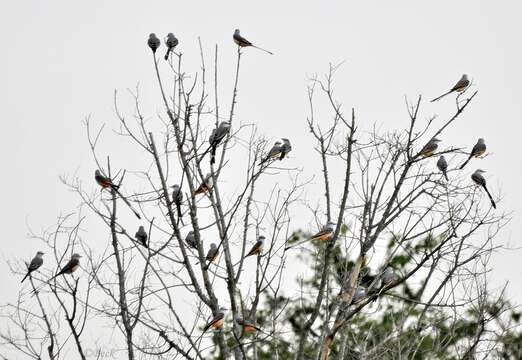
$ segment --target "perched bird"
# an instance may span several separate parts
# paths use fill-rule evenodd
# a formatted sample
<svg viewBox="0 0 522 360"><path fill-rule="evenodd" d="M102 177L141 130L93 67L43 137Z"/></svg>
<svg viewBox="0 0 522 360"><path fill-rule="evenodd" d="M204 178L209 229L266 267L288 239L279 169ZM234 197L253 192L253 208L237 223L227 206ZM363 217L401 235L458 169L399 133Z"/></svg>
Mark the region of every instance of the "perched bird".
<svg viewBox="0 0 522 360"><path fill-rule="evenodd" d="M472 150L467 160L461 165L460 169L463 169L466 165L473 157L477 158L485 153L486 149L485 141L483 138L479 138L477 142L472 149Z"/></svg>
<svg viewBox="0 0 522 360"><path fill-rule="evenodd" d="M206 256L206 260L210 262L211 262L215 261L219 254L219 251L216 244L215 243L211 243L210 248L207 253Z"/></svg>
<svg viewBox="0 0 522 360"><path fill-rule="evenodd" d="M23 283L25 279L31 275L31 273L35 271L41 267L43 263L43 257L44 253L42 251L38 251L35 256L27 267L27 272L23 279L22 278L21 283Z"/></svg>
<svg viewBox="0 0 522 360"><path fill-rule="evenodd" d="M281 154L279 160L282 160L292 149L289 139L285 138L282 138L283 142L283 144L281 147Z"/></svg>
<svg viewBox="0 0 522 360"><path fill-rule="evenodd" d="M249 333L258 332L256 331L262 332L262 330L258 327L253 324L253 323L246 321L241 317L237 316L235 319L236 324L242 327L244 333Z"/></svg>
<svg viewBox="0 0 522 360"><path fill-rule="evenodd" d="M161 43L160 41L155 34L156 33L151 33L149 36L148 41L148 43L147 41L149 47L152 51L155 54Z"/></svg>
<svg viewBox="0 0 522 360"><path fill-rule="evenodd" d="M281 149L282 142L278 140L274 144L266 156L261 160L260 165L261 165L269 161L274 159L279 158L282 156L282 147Z"/></svg>
<svg viewBox="0 0 522 360"><path fill-rule="evenodd" d="M167 37L165 40L165 44L167 48L167 51L164 57L165 60L168 60L170 54L178 44L179 42L177 38L175 37L173 33L168 33Z"/></svg>
<svg viewBox="0 0 522 360"><path fill-rule="evenodd" d="M265 49L259 47L253 44L249 41L240 35L240 30L236 28L233 35L233 39L236 44L240 47L253 47L266 52L269 54L273 55L273 53Z"/></svg>
<svg viewBox="0 0 522 360"><path fill-rule="evenodd" d="M320 230L320 231L309 238L294 244L288 246L284 249L285 251L298 246L302 244L311 240L316 240L325 241L330 239L333 235L335 230L336 224L330 221Z"/></svg>
<svg viewBox="0 0 522 360"><path fill-rule="evenodd" d="M182 217L181 205L183 201L183 193L182 193L179 185L177 184L176 184L172 186L173 190L172 195L172 200L173 202L176 206L178 218L181 219Z"/></svg>
<svg viewBox="0 0 522 360"><path fill-rule="evenodd" d="M197 249L197 242L195 238L194 231L189 231L186 236L185 238L185 242L191 247L195 249Z"/></svg>
<svg viewBox="0 0 522 360"><path fill-rule="evenodd" d="M330 221L317 233L313 235L310 239L313 240L319 240L323 241L328 240L331 238L334 233L335 227L336 224Z"/></svg>
<svg viewBox="0 0 522 360"><path fill-rule="evenodd" d="M353 295L351 304L356 304L363 300L366 296L366 289L362 286L358 286L355 290Z"/></svg>
<svg viewBox="0 0 522 360"><path fill-rule="evenodd" d="M441 155L438 160L437 163L437 167L442 173L447 181L449 180L447 175L447 171L448 165L444 156L445 155Z"/></svg>
<svg viewBox="0 0 522 360"><path fill-rule="evenodd" d="M80 262L81 255L80 255L76 253L72 255L72 257L60 271L55 275L51 278L51 280L57 277L58 276L66 274L71 274L76 271L79 266Z"/></svg>
<svg viewBox="0 0 522 360"><path fill-rule="evenodd" d="M467 75L465 73L461 78L449 91L434 99L430 101L433 102L437 101L453 92L463 93L462 92L469 86L470 82Z"/></svg>
<svg viewBox="0 0 522 360"><path fill-rule="evenodd" d="M215 164L215 156L217 148L222 140L229 134L231 125L228 121L224 121L219 124L217 128L212 131L209 137L210 148L211 154L211 164Z"/></svg>
<svg viewBox="0 0 522 360"><path fill-rule="evenodd" d="M262 252L264 244L265 238L264 236L260 235L257 241L245 256L245 258L251 256L256 255Z"/></svg>
<svg viewBox="0 0 522 360"><path fill-rule="evenodd" d="M117 193L119 196L131 210L139 220L141 217L131 204L126 197L123 196L119 190L119 186L114 184L111 179L103 175L100 171L101 170L96 169L95 172L95 180L102 188L102 190L105 189L109 188Z"/></svg>
<svg viewBox="0 0 522 360"><path fill-rule="evenodd" d="M480 169L477 169L471 176L471 178L474 182L475 183L483 188L487 194L490 200L491 204L494 209L496 209L496 204L492 197L492 196L487 188L486 183L486 181L482 174L483 173L485 173L485 171Z"/></svg>
<svg viewBox="0 0 522 360"><path fill-rule="evenodd" d="M382 274L382 286L386 286L390 284L394 281L395 277L395 275L392 267L386 267Z"/></svg>
<svg viewBox="0 0 522 360"><path fill-rule="evenodd" d="M213 179L211 174L209 172L205 177L203 181L195 191L195 194L202 194L208 192L209 188L211 188L213 185Z"/></svg>
<svg viewBox="0 0 522 360"><path fill-rule="evenodd" d="M436 138L433 138L421 149L420 154L421 155L425 157L427 157L432 156L437 149L438 147L438 142L442 141Z"/></svg>
<svg viewBox="0 0 522 360"><path fill-rule="evenodd" d="M137 240L146 248L148 248L147 239L148 239L148 235L143 226L139 226L139 228L135 235L136 240Z"/></svg>
<svg viewBox="0 0 522 360"><path fill-rule="evenodd" d="M223 307L220 307L218 311L215 315L206 325L203 330L203 334L204 333L211 328L216 330L221 329L223 325L226 312L227 309Z"/></svg>

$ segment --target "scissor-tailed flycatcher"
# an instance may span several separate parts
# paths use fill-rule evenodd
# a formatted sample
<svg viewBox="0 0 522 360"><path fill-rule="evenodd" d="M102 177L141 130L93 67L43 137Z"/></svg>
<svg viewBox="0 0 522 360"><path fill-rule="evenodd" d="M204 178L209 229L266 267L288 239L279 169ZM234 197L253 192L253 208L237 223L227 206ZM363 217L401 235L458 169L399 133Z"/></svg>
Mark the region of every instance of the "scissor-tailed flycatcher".
<svg viewBox="0 0 522 360"><path fill-rule="evenodd" d="M195 238L194 231L189 231L186 236L185 238L185 242L191 247L195 249L197 249L197 242Z"/></svg>
<svg viewBox="0 0 522 360"><path fill-rule="evenodd" d="M156 33L151 33L149 36L148 41L148 43L147 41L149 47L152 51L155 54L161 43L160 41L155 34Z"/></svg>
<svg viewBox="0 0 522 360"><path fill-rule="evenodd" d="M283 144L281 147L281 154L279 159L282 160L292 149L291 143L290 143L289 139L285 138L282 138L283 142Z"/></svg>
<svg viewBox="0 0 522 360"><path fill-rule="evenodd" d="M436 138L433 138L421 149L420 154L421 155L425 157L427 157L432 156L437 149L438 147L438 142L442 141Z"/></svg>
<svg viewBox="0 0 522 360"><path fill-rule="evenodd" d="M480 169L478 169L471 175L471 179L478 185L482 187L483 187L489 198L491 203L492 207L496 209L496 204L487 188L486 183L486 181L482 174L483 173L485 173L485 171Z"/></svg>
<svg viewBox="0 0 522 360"><path fill-rule="evenodd" d="M23 279L22 278L21 283L23 283L25 279L31 275L31 273L35 271L41 267L43 263L43 256L44 252L38 251L35 256L27 267L27 272Z"/></svg>
<svg viewBox="0 0 522 360"><path fill-rule="evenodd" d="M204 333L211 328L215 330L217 330L221 329L223 325L226 312L227 309L223 307L222 306L219 310L215 315L206 325L203 330L203 334Z"/></svg>
<svg viewBox="0 0 522 360"><path fill-rule="evenodd" d="M258 327L253 324L253 323L246 321L241 317L237 316L235 319L236 324L242 327L244 333L262 332L262 330Z"/></svg>
<svg viewBox="0 0 522 360"><path fill-rule="evenodd" d="M355 290L353 295L351 304L356 304L363 300L366 296L366 289L362 286L358 286Z"/></svg>
<svg viewBox="0 0 522 360"><path fill-rule="evenodd" d="M381 279L382 281L382 286L386 286L392 283L395 279L395 274L393 268L389 267L388 267L383 271Z"/></svg>
<svg viewBox="0 0 522 360"><path fill-rule="evenodd" d="M259 47L253 44L249 41L240 35L240 30L236 28L233 35L233 39L236 44L240 47L248 47L250 46L266 52L269 54L273 55L273 53L265 49Z"/></svg>
<svg viewBox="0 0 522 360"><path fill-rule="evenodd" d="M228 121L224 121L220 123L216 129L214 129L209 137L210 148L211 154L211 164L215 164L215 156L217 148L220 143L227 135L230 131L230 127L231 127L230 123Z"/></svg>
<svg viewBox="0 0 522 360"><path fill-rule="evenodd" d="M211 243L210 248L207 253L206 256L206 260L210 262L212 262L216 260L219 254L219 251L216 244L215 243Z"/></svg>
<svg viewBox="0 0 522 360"><path fill-rule="evenodd" d="M202 194L208 192L209 188L211 188L213 185L213 179L210 173L208 173L205 177L203 181L195 191L195 194Z"/></svg>
<svg viewBox="0 0 522 360"><path fill-rule="evenodd" d="M182 219L182 216L181 205L183 201L183 194L179 185L177 184L176 184L171 187L173 188L172 197L173 203L176 205L177 213L179 219Z"/></svg>
<svg viewBox="0 0 522 360"><path fill-rule="evenodd" d="M448 181L447 171L448 165L446 160L444 156L442 155L441 155L438 160L437 163L437 167L442 173L447 181Z"/></svg>
<svg viewBox="0 0 522 360"><path fill-rule="evenodd" d="M467 160L461 165L460 169L463 169L470 160L474 157L478 158L480 156L484 154L486 150L486 147L485 142L483 138L479 138L477 142L472 149L472 150Z"/></svg>
<svg viewBox="0 0 522 360"><path fill-rule="evenodd" d="M109 188L115 191L119 196L125 203L133 212L138 219L141 219L141 217L128 200L123 196L119 190L119 186L114 184L111 179L103 175L100 171L101 170L96 169L95 172L95 179L98 184L104 189Z"/></svg>
<svg viewBox="0 0 522 360"><path fill-rule="evenodd" d="M148 235L143 226L139 226L139 228L135 235L135 238L146 248L148 248L147 239L148 241Z"/></svg>
<svg viewBox="0 0 522 360"><path fill-rule="evenodd" d="M62 269L55 275L49 280L51 280L57 277L58 276L66 274L71 274L76 271L79 266L81 255L80 255L76 253L72 255L72 257Z"/></svg>
<svg viewBox="0 0 522 360"><path fill-rule="evenodd" d="M282 147L281 149L282 142L280 141L276 141L268 153L265 157L265 158L261 160L260 165L261 165L270 160L272 160L280 157L282 153Z"/></svg>
<svg viewBox="0 0 522 360"><path fill-rule="evenodd" d="M453 92L463 93L462 92L469 86L470 82L467 75L465 73L461 78L449 91L434 99L430 101L433 102L437 101Z"/></svg>
<svg viewBox="0 0 522 360"><path fill-rule="evenodd" d="M315 240L324 241L329 240L333 235L335 230L336 224L330 221L317 233L315 234L311 237L307 239L305 239L295 244L288 246L283 250L289 250L289 249L300 245L311 240Z"/></svg>
<svg viewBox="0 0 522 360"><path fill-rule="evenodd" d="M262 252L264 245L265 237L261 235L260 234L257 241L245 256L245 258L251 256L256 255Z"/></svg>
<svg viewBox="0 0 522 360"><path fill-rule="evenodd" d="M179 43L178 39L175 37L173 33L168 33L167 37L165 40L165 44L167 48L167 51L164 57L165 60L168 60L169 55Z"/></svg>

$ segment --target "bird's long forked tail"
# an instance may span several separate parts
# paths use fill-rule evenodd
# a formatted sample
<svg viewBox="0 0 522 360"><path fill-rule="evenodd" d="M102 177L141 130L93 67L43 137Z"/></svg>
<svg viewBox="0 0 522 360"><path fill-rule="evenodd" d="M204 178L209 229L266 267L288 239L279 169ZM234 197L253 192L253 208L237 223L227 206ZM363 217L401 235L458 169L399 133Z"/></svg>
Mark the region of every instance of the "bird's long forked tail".
<svg viewBox="0 0 522 360"><path fill-rule="evenodd" d="M486 186L487 185L483 185L483 187L489 198L492 206L495 210L496 209L496 205L495 201L494 201L492 196Z"/></svg>
<svg viewBox="0 0 522 360"><path fill-rule="evenodd" d="M260 50L265 52L271 55L273 55L275 54L265 49L255 45L250 45L253 47Z"/></svg>
<svg viewBox="0 0 522 360"><path fill-rule="evenodd" d="M461 170L465 167L472 158L473 156L471 153L470 156L468 158L459 168Z"/></svg>
<svg viewBox="0 0 522 360"><path fill-rule="evenodd" d="M212 146L211 149L211 157L210 162L211 164L215 164L215 158L217 147L218 146Z"/></svg>
<svg viewBox="0 0 522 360"><path fill-rule="evenodd" d="M165 60L168 61L169 55L171 51L171 48L168 48L166 53L164 57Z"/></svg>
<svg viewBox="0 0 522 360"><path fill-rule="evenodd" d="M30 273L29 270L21 281L20 283L23 283L27 278L28 277L30 276Z"/></svg>
<svg viewBox="0 0 522 360"><path fill-rule="evenodd" d="M284 251L286 251L301 245L312 240L312 238L308 238L294 244L289 245L284 248Z"/></svg>
<svg viewBox="0 0 522 360"><path fill-rule="evenodd" d="M433 102L437 101L439 100L453 92L455 90L451 90L447 92L436 98L430 101Z"/></svg>
<svg viewBox="0 0 522 360"><path fill-rule="evenodd" d="M445 176L446 181L449 181L449 179L447 174L447 170L443 170L445 171L442 171L444 178Z"/></svg>
<svg viewBox="0 0 522 360"><path fill-rule="evenodd" d="M112 188L120 197L131 210L139 220L141 217L137 211L137 209L136 211L130 202L129 202L127 198L123 196L117 188L113 187Z"/></svg>

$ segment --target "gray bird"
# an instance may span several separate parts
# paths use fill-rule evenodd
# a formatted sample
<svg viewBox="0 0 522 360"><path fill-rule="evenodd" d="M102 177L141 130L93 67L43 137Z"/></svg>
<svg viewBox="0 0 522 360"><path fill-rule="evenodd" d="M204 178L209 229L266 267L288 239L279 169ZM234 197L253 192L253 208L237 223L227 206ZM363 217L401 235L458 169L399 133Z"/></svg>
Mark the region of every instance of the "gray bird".
<svg viewBox="0 0 522 360"><path fill-rule="evenodd" d="M251 256L256 255L261 252L262 252L264 244L265 238L265 236L261 235L260 234L257 241L245 256L245 258Z"/></svg>
<svg viewBox="0 0 522 360"><path fill-rule="evenodd" d="M117 193L120 197L131 210L139 220L141 217L139 213L134 208L127 198L123 196L119 189L119 186L114 184L110 178L103 175L100 170L96 169L95 172L95 181L102 187L102 191L104 189L110 189Z"/></svg>
<svg viewBox="0 0 522 360"><path fill-rule="evenodd" d="M75 253L63 268L55 275L51 278L51 280L60 275L69 274L71 274L76 271L79 266L80 262L81 255Z"/></svg>
<svg viewBox="0 0 522 360"><path fill-rule="evenodd" d="M485 153L486 149L485 141L483 138L479 138L477 142L472 149L472 150L467 160L461 165L460 169L463 169L466 165L473 157L477 158L483 154Z"/></svg>
<svg viewBox="0 0 522 360"><path fill-rule="evenodd" d="M164 57L165 60L168 60L169 55L179 43L178 39L175 37L173 33L168 33L167 37L165 40L165 44L167 48L167 51Z"/></svg>
<svg viewBox="0 0 522 360"><path fill-rule="evenodd" d="M366 289L362 286L358 286L355 290L352 299L352 304L356 304L361 301L366 297Z"/></svg>
<svg viewBox="0 0 522 360"><path fill-rule="evenodd" d="M279 157L281 157L282 153L282 146L281 148L282 142L280 141L276 141L268 153L265 157L260 163L261 165L265 163L270 160L275 159Z"/></svg>
<svg viewBox="0 0 522 360"><path fill-rule="evenodd" d="M449 91L434 99L430 101L433 102L437 101L453 92L463 93L462 92L469 86L470 82L467 75L465 73L461 78Z"/></svg>
<svg viewBox="0 0 522 360"><path fill-rule="evenodd" d="M448 181L447 171L448 165L446 160L444 156L442 155L441 155L438 160L437 163L437 167L442 173L447 181Z"/></svg>
<svg viewBox="0 0 522 360"><path fill-rule="evenodd" d="M219 251L216 244L215 243L211 243L210 248L207 253L206 258L207 261L211 262L215 261L219 254Z"/></svg>
<svg viewBox="0 0 522 360"><path fill-rule="evenodd" d="M146 248L148 248L147 239L148 241L148 235L144 228L144 226L139 226L139 228L135 235L135 238Z"/></svg>
<svg viewBox="0 0 522 360"><path fill-rule="evenodd" d="M395 275L393 269L394 268L388 267L383 271L382 276L382 286L386 286L390 284L394 281L395 277Z"/></svg>
<svg viewBox="0 0 522 360"><path fill-rule="evenodd" d="M176 205L178 217L180 220L182 217L181 205L183 201L183 194L179 185L177 184L176 184L172 186L173 190L172 195L172 199L173 203Z"/></svg>
<svg viewBox="0 0 522 360"><path fill-rule="evenodd" d="M246 333L251 333L259 331L259 332L263 331L258 327L253 324L253 323L246 321L241 317L240 316L236 316L234 320L235 320L236 324L243 328L243 331Z"/></svg>
<svg viewBox="0 0 522 360"><path fill-rule="evenodd" d="M421 155L425 157L427 157L432 156L437 149L438 147L438 143L442 140L440 140L436 138L433 138L421 149L420 154Z"/></svg>
<svg viewBox="0 0 522 360"><path fill-rule="evenodd" d="M215 156L217 148L221 141L229 134L231 125L228 121L222 121L216 129L214 129L209 137L210 148L211 154L211 164L215 164Z"/></svg>
<svg viewBox="0 0 522 360"><path fill-rule="evenodd" d="M25 279L31 275L31 273L35 271L41 267L43 263L43 254L45 254L41 251L38 251L35 256L31 261L27 268L27 272L23 279L22 279L21 283L23 283Z"/></svg>
<svg viewBox="0 0 522 360"><path fill-rule="evenodd" d="M233 39L236 44L240 47L253 47L268 53L269 54L273 55L273 53L265 49L259 47L253 44L242 36L240 34L240 30L236 28L233 35Z"/></svg>
<svg viewBox="0 0 522 360"><path fill-rule="evenodd" d="M486 183L486 181L482 174L483 173L485 173L485 171L480 169L477 169L471 176L472 181L483 188L487 194L490 200L491 204L494 209L496 209L496 204L492 197L492 196L487 188Z"/></svg>
<svg viewBox="0 0 522 360"><path fill-rule="evenodd" d="M291 143L290 143L289 139L285 138L282 138L283 142L283 144L281 147L281 154L279 160L282 160L292 149Z"/></svg>
<svg viewBox="0 0 522 360"><path fill-rule="evenodd" d="M152 51L155 54L161 43L160 41L155 34L156 33L151 33L149 36L148 41L148 43L147 41L149 47Z"/></svg>
<svg viewBox="0 0 522 360"><path fill-rule="evenodd" d="M197 242L195 238L194 231L189 231L186 236L185 238L185 242L191 247L195 249L197 249Z"/></svg>

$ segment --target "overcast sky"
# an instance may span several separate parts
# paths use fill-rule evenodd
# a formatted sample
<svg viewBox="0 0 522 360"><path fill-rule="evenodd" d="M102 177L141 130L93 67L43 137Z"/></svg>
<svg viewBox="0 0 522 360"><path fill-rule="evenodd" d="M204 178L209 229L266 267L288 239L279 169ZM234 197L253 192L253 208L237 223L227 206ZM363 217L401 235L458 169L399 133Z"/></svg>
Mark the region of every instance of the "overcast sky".
<svg viewBox="0 0 522 360"><path fill-rule="evenodd" d="M180 40L180 46L190 70L199 68L198 35L202 39L206 54L210 56L214 45L219 44L221 70L228 100L236 47L230 37L237 26L247 38L275 52L273 57L249 48L243 60L237 116L244 121L259 123L260 131L276 138L275 132L291 133L294 149L292 161L302 164L312 154L309 143L310 137L304 126L307 112L306 79L312 74L326 71L329 63L345 62L339 74L337 94L348 108L354 106L361 122L378 124L388 129L403 127L407 122L403 96L413 99L420 94L429 100L453 85L463 73L469 74L479 92L475 100L451 130L445 132L442 145L471 147L478 137L484 137L491 155L470 166L485 169L489 186L496 195L501 195L499 210L513 211L513 221L500 235L503 243L512 247L521 246L522 168L519 156L522 109L521 93L522 69L520 1L463 1L267 1L229 1L118 1L93 2L51 1L4 1L0 6L0 35L4 50L0 59L0 86L2 139L0 143L4 173L0 180L3 203L0 211L4 232L1 256L5 259L29 259L39 247L38 241L27 239L27 222L36 229L49 227L60 213L73 210L79 200L59 182L59 175L76 173L90 182L94 167L81 121L90 113L94 121L116 128L113 107L113 91L134 88L139 82L150 117L162 110L146 41L148 34L174 32ZM499 284L510 280L510 296L520 298L522 294L520 251L503 251L494 256L492 278ZM448 115L454 110L454 102L450 100L435 104L423 103L423 116ZM3 261L0 265L0 282L9 286L18 286L19 279L9 273ZM114 148L121 162L133 162ZM14 293L0 295L2 301L13 298Z"/></svg>

